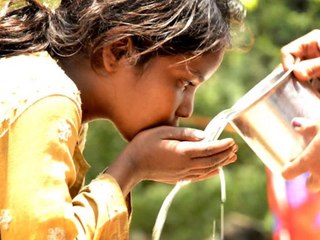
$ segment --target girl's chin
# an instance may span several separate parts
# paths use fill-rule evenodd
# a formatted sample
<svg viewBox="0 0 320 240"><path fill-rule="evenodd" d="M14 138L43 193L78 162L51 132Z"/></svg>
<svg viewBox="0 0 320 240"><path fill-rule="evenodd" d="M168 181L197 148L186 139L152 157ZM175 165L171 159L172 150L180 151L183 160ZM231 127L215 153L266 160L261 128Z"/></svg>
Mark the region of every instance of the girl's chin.
<svg viewBox="0 0 320 240"><path fill-rule="evenodd" d="M125 141L129 142L140 132L142 131L131 132L127 131L126 131L119 129L118 130L121 136Z"/></svg>

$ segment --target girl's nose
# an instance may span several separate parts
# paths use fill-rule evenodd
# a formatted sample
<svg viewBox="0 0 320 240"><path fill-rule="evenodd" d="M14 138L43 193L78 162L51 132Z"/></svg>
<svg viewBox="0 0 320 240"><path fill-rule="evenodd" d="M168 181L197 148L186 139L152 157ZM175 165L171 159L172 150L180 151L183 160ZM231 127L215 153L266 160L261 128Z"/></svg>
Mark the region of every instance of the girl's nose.
<svg viewBox="0 0 320 240"><path fill-rule="evenodd" d="M192 115L194 106L194 94L190 94L184 98L182 102L178 108L176 112L176 115L177 117L186 118L190 117Z"/></svg>

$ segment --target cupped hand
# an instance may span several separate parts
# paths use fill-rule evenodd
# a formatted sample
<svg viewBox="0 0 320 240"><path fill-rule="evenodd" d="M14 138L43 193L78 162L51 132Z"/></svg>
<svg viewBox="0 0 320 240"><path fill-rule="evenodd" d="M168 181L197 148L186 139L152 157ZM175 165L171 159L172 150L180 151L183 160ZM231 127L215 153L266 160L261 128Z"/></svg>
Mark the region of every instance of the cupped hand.
<svg viewBox="0 0 320 240"><path fill-rule="evenodd" d="M296 77L300 80L308 80L314 77L320 76L320 29L315 29L307 34L293 41L285 46L281 49L282 61L283 66L285 70L289 69L295 64L293 72ZM301 61L296 64L294 63L299 59Z"/></svg>
<svg viewBox="0 0 320 240"><path fill-rule="evenodd" d="M320 189L320 134L320 121L313 120L304 118L294 118L293 121L293 126L295 126L295 130L303 136L307 145L303 151L298 157L287 163L282 172L283 177L289 180L294 178L308 171L310 174L307 180L307 186L309 190L314 191L319 191Z"/></svg>
<svg viewBox="0 0 320 240"><path fill-rule="evenodd" d="M126 189L130 191L133 185L143 180L151 180L159 182L174 184L178 181L183 180L199 181L205 179L218 173L218 168L233 162L237 159L236 152L238 148L233 139L226 139L215 141L202 141L204 137L204 132L189 128L184 128L163 126L144 131L140 133L128 144L126 148L115 162L108 170L108 173L115 176L120 185L127 184Z"/></svg>

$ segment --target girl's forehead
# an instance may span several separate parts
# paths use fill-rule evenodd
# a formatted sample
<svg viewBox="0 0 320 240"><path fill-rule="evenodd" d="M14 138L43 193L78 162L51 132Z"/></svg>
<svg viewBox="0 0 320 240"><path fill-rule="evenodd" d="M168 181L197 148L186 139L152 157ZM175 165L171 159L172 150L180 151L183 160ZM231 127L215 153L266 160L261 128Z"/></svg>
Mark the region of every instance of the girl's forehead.
<svg viewBox="0 0 320 240"><path fill-rule="evenodd" d="M220 51L218 52L212 52L204 54L197 56L184 55L166 56L155 56L146 64L145 69L148 69L149 67L154 68L176 72L181 72L188 73L192 75L196 75L200 79L198 80L203 80L207 78L208 72L211 72L211 69L219 66L223 56L224 51Z"/></svg>

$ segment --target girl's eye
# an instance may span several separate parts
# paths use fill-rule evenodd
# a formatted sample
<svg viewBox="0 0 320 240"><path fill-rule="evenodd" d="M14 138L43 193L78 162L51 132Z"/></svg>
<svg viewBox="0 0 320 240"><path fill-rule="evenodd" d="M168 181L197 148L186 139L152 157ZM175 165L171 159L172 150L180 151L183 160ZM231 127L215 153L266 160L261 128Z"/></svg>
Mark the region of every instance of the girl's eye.
<svg viewBox="0 0 320 240"><path fill-rule="evenodd" d="M186 88L189 86L194 86L194 83L190 80L183 80L183 87Z"/></svg>

